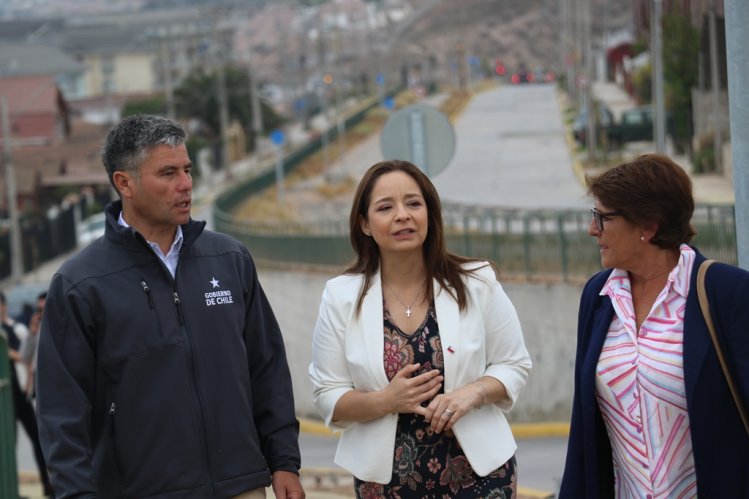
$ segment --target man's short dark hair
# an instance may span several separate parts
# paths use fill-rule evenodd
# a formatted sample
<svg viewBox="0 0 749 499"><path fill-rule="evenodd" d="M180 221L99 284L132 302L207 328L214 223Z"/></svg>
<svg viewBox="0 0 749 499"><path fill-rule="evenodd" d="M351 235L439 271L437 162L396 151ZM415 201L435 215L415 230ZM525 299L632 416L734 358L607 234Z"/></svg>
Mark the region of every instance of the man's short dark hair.
<svg viewBox="0 0 749 499"><path fill-rule="evenodd" d="M187 139L187 134L183 127L175 121L164 117L152 115L135 115L123 119L109 131L104 142L102 150L102 160L110 182L116 188L113 181L113 174L117 171L126 171L137 172L138 167L145 159L150 149L162 145L168 145L174 147L184 144Z"/></svg>

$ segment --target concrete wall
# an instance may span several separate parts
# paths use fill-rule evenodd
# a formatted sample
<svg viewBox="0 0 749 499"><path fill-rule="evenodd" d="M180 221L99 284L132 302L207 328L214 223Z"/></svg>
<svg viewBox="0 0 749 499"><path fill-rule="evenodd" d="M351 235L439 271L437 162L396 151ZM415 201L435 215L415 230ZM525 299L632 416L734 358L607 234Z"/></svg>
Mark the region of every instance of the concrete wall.
<svg viewBox="0 0 749 499"><path fill-rule="evenodd" d="M519 422L544 421L568 421L573 393L572 378L574 364L577 312L582 285L503 282L504 288L517 309L523 327L526 344L534 363L528 382L511 414L512 421ZM261 282L283 331L294 385L296 407L299 416L318 417L311 395L311 385L307 376L307 369L311 356L311 340L325 282L334 275L326 273L259 268Z"/></svg>

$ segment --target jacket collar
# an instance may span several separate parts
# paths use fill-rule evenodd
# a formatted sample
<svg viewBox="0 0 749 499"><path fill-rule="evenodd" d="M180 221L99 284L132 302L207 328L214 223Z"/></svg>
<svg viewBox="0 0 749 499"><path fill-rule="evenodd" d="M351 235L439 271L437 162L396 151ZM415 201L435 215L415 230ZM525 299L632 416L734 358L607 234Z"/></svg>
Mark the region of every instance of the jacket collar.
<svg viewBox="0 0 749 499"><path fill-rule="evenodd" d="M133 228L119 225L118 220L119 215L122 210L122 203L120 199L107 205L105 212L106 221L105 236L108 239L121 244L135 244L140 245L146 242L144 237ZM193 244L204 230L206 223L205 221L196 221L191 218L188 222L182 225L183 238L182 251Z"/></svg>

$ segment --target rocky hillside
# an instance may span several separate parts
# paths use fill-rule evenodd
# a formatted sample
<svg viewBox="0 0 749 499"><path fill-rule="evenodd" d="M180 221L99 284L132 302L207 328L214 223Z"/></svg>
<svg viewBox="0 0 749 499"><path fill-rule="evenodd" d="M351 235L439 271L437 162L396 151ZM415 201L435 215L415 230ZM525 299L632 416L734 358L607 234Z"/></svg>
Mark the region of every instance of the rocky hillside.
<svg viewBox="0 0 749 499"><path fill-rule="evenodd" d="M462 44L467 54L489 59L500 58L510 69L524 63L528 67L541 66L551 68L560 68L560 0L443 0L423 15L402 38L405 50L416 53L425 51L436 55L454 53L456 45ZM631 24L631 0L602 0L593 4L594 36L603 32L604 28L609 31L625 28ZM413 5L431 3L435 0L412 1Z"/></svg>

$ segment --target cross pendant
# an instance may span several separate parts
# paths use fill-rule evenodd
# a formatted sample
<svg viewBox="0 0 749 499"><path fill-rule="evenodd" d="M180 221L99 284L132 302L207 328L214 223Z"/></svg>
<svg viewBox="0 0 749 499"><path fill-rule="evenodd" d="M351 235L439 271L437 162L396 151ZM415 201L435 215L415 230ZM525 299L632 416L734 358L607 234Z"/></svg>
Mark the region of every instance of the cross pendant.
<svg viewBox="0 0 749 499"><path fill-rule="evenodd" d="M411 317L412 313L410 306L408 308L407 306L405 313L409 319Z"/></svg>

